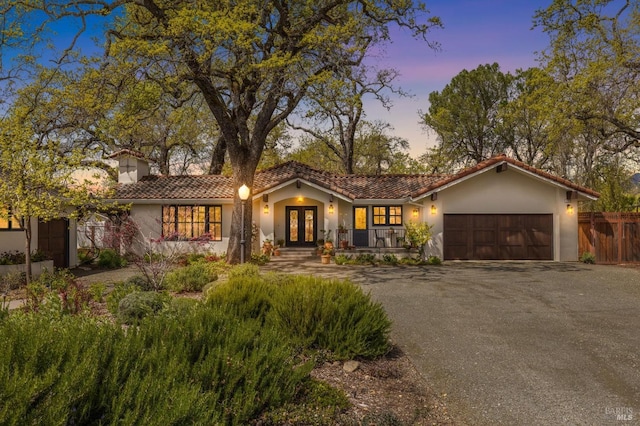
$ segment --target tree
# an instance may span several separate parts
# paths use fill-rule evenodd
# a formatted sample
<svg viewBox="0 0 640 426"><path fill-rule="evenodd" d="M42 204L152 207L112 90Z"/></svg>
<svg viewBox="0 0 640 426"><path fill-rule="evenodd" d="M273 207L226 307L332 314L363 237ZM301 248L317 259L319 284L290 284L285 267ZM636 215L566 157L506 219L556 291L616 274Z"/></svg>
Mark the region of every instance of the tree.
<svg viewBox="0 0 640 426"><path fill-rule="evenodd" d="M469 166L504 151L506 143L497 131L500 121L499 109L509 100L511 84L513 79L511 73L504 74L500 71L498 63L490 65L482 65L471 71L463 70L440 92L432 92L429 96L430 106L427 114L421 111L424 125L436 132L439 140L439 149L444 157L449 158L453 165Z"/></svg>
<svg viewBox="0 0 640 426"><path fill-rule="evenodd" d="M372 96L387 109L391 108L390 100L385 94L386 90L404 95L402 91L392 87L392 83L399 73L392 69L374 71L366 67L348 68L337 70L329 79L310 88L307 100L308 105L302 118L303 122L309 121L310 125L297 125L288 120L288 124L294 129L303 131L325 144L342 163L342 173L353 174L355 170L356 137L365 114L363 101L366 96Z"/></svg>
<svg viewBox="0 0 640 426"><path fill-rule="evenodd" d="M638 106L640 91L640 6L637 2L628 0L594 0L590 1L554 0L549 7L536 11L535 24L549 34L551 41L550 49L541 57L547 71L560 86L554 100L559 109L572 118L579 120L598 133L610 152L621 152L630 147L640 147L640 113Z"/></svg>
<svg viewBox="0 0 640 426"><path fill-rule="evenodd" d="M356 136L355 150L355 162L354 169L355 173L364 174L372 174L379 175L387 173L402 173L408 171L408 154L405 153L409 148L408 140L393 136L386 132L394 130L389 124L380 121L372 122L363 122Z"/></svg>
<svg viewBox="0 0 640 426"><path fill-rule="evenodd" d="M544 170L550 164L550 160L559 146L558 142L554 137L553 125L561 125L554 118L554 109L550 102L552 98L548 93L554 90L555 81L543 71L537 68L532 68L525 70L517 70L512 82L510 99L500 107L497 129L497 135L504 141L506 153L525 163Z"/></svg>
<svg viewBox="0 0 640 426"><path fill-rule="evenodd" d="M91 182L87 180L81 181L74 175L81 167L84 154L79 151L63 153L60 142L34 132L29 111L25 106L14 106L7 116L0 118L0 205L13 216L25 233L26 278L29 283L31 279L31 247L33 231L30 218L46 221L56 218L74 216L77 212L74 207L85 205L89 202Z"/></svg>
<svg viewBox="0 0 640 426"><path fill-rule="evenodd" d="M173 70L175 79L189 81L198 89L219 127L221 140L228 151L235 189L245 184L252 188L255 172L265 146L268 134L292 112L306 95L309 87L327 77L334 69L355 66L365 51L389 39L389 29L391 25L407 28L416 36L425 38L429 27L439 21L435 18L428 19L423 5L401 0L372 1L368 0L272 1L242 0L234 2L204 2L157 0L141 1L127 0L76 0L65 2L47 1L42 9L48 19L91 14L107 15L124 5L123 9L108 33L107 56L115 48L128 53L133 58L145 58ZM236 193L229 246L229 261L236 262L240 259L240 227L250 228L251 202L244 223L240 223L241 201ZM22 1L8 0L10 13L17 18L30 16ZM33 1L31 6L42 6L41 2Z"/></svg>

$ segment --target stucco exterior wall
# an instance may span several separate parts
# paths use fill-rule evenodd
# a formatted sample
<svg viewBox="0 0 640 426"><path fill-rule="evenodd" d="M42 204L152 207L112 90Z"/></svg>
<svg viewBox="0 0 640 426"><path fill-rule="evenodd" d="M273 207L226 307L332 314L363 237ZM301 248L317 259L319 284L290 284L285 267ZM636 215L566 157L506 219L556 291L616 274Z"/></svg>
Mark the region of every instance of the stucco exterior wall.
<svg viewBox="0 0 640 426"><path fill-rule="evenodd" d="M0 252L13 251L25 252L25 232L21 230L4 230L0 232ZM32 217L31 222L32 233L31 244L31 250L33 251L37 249L38 235L38 220Z"/></svg>
<svg viewBox="0 0 640 426"><path fill-rule="evenodd" d="M131 249L137 254L141 254L148 249L150 244L154 244L152 240L158 240L162 235L162 204L134 204L131 209L130 216L138 227L139 231ZM222 240L208 242L170 241L162 243L162 247L155 246L154 250L160 250L165 253L183 252L211 252L220 254L227 251L231 224L232 205L228 204L222 206ZM171 204L181 204L172 200ZM251 237L247 236L247 241Z"/></svg>
<svg viewBox="0 0 640 426"><path fill-rule="evenodd" d="M577 246L578 233L577 214L577 205L575 200L570 202L574 208L574 214L567 214L566 189L541 180L513 168L497 174L494 168L444 189L437 193L437 198L434 202L428 197L423 202L424 207L422 217L433 226L433 238L427 253L443 257L443 242L446 237L443 233L443 214L552 214L554 231L553 239L554 249L554 261L578 261ZM436 207L436 215L431 214L431 205Z"/></svg>

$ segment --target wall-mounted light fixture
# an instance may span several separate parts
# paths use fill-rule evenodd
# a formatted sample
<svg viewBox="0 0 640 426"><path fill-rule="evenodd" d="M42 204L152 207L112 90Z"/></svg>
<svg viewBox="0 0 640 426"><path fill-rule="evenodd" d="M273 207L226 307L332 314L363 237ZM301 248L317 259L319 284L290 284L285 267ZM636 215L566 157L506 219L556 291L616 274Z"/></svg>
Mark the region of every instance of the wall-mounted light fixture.
<svg viewBox="0 0 640 426"><path fill-rule="evenodd" d="M414 208L412 211L412 218L414 218L414 219L419 217L419 210L418 208Z"/></svg>
<svg viewBox="0 0 640 426"><path fill-rule="evenodd" d="M297 202L302 203L304 201L304 197L301 195L300 194L297 198Z"/></svg>
<svg viewBox="0 0 640 426"><path fill-rule="evenodd" d="M267 215L269 214L269 205L267 204L266 203L263 209L264 214Z"/></svg>
<svg viewBox="0 0 640 426"><path fill-rule="evenodd" d="M567 204L566 211L568 215L573 215L574 213L574 208L572 204Z"/></svg>
<svg viewBox="0 0 640 426"><path fill-rule="evenodd" d="M431 215L436 215L437 213L437 208L436 206L432 204L430 210Z"/></svg>
<svg viewBox="0 0 640 426"><path fill-rule="evenodd" d="M302 184L300 180L296 180L296 186L299 190L300 189Z"/></svg>
<svg viewBox="0 0 640 426"><path fill-rule="evenodd" d="M334 208L333 204L330 204L328 208L328 213L330 214L334 214Z"/></svg>

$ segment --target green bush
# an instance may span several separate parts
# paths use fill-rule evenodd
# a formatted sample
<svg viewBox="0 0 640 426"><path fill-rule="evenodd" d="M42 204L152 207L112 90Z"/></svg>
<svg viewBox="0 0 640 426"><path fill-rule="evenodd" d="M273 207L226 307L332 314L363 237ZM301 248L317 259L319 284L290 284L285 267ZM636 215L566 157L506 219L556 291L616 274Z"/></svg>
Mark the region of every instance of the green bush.
<svg viewBox="0 0 640 426"><path fill-rule="evenodd" d="M376 262L376 258L374 254L368 253L363 253L358 255L357 255L355 259L355 263L364 265L365 264L375 264Z"/></svg>
<svg viewBox="0 0 640 426"><path fill-rule="evenodd" d="M350 359L356 357L374 358L387 353L389 348L389 336L391 323L381 305L376 303L357 286L347 281L321 279L313 277L297 276L294 281L281 286L273 299L272 321L284 329L291 337L294 342L308 348L329 350L336 359Z"/></svg>
<svg viewBox="0 0 640 426"><path fill-rule="evenodd" d="M119 325L99 322L86 317L63 317L55 322L38 315L15 314L0 323L0 335L4 337L0 350L0 390L0 424L211 424L242 425L252 423L264 412L274 410L292 401L313 366L309 363L300 364L275 329L264 328L254 320L242 321L232 315L197 304L178 320L171 316L160 315L124 331Z"/></svg>
<svg viewBox="0 0 640 426"><path fill-rule="evenodd" d="M168 289L177 292L187 292L202 291L203 287L207 284L218 279L218 275L215 271L207 262L200 261L198 262L192 263L184 267L178 268L168 273L165 278L165 284Z"/></svg>
<svg viewBox="0 0 640 426"><path fill-rule="evenodd" d="M105 249L100 251L97 262L98 266L109 269L114 269L123 267L127 265L126 259L114 250L112 249Z"/></svg>
<svg viewBox="0 0 640 426"><path fill-rule="evenodd" d="M398 258L393 254L384 254L382 260L383 263L391 265L396 265L398 262Z"/></svg>
<svg viewBox="0 0 640 426"><path fill-rule="evenodd" d="M352 262L352 256L349 255L339 254L335 256L334 260L337 266L338 265L342 265L347 264Z"/></svg>
<svg viewBox="0 0 640 426"><path fill-rule="evenodd" d="M442 265L442 261L438 256L430 255L427 259L427 263L430 265Z"/></svg>
<svg viewBox="0 0 640 426"><path fill-rule="evenodd" d="M595 264L596 260L595 255L589 252L584 252L581 256L579 260L584 263L587 264Z"/></svg>
<svg viewBox="0 0 640 426"><path fill-rule="evenodd" d="M364 294L360 288L350 282L309 277L271 274L264 277L248 275L230 276L229 281L209 290L207 302L211 305L224 307L231 312L244 318L257 319L281 330L297 348L330 350L336 359L347 359L355 357L377 357L387 352L389 347L388 338L391 324L380 304L373 303L369 295Z"/></svg>
<svg viewBox="0 0 640 426"><path fill-rule="evenodd" d="M170 302L169 296L162 293L146 291L148 292L134 292L127 295L120 300L118 307L117 317L122 323L129 324L133 324L148 316L156 313L163 309L164 305Z"/></svg>
<svg viewBox="0 0 640 426"><path fill-rule="evenodd" d="M139 286L129 280L123 282L116 282L112 291L107 295L106 299L106 303L107 309L112 315L117 316L118 312L118 307L121 300L130 293L137 292L142 290Z"/></svg>

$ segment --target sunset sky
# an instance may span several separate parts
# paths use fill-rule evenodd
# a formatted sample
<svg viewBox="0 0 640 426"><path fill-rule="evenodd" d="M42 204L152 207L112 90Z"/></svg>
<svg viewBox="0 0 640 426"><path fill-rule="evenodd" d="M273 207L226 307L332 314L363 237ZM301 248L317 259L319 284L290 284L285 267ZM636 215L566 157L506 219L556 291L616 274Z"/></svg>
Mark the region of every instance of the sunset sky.
<svg viewBox="0 0 640 426"><path fill-rule="evenodd" d="M525 69L537 65L535 53L546 49L549 37L538 28L531 30L535 10L547 7L552 0L427 0L427 7L432 14L442 19L445 28L434 30L431 34L431 39L441 43L441 52L432 51L422 42L413 40L408 33L397 32L394 36L393 44L387 49L387 58L381 65L397 68L402 74L397 82L400 86L413 94L413 98L394 98L394 108L389 112L373 103L367 104L367 119L378 119L391 123L395 129L394 134L410 141L412 155L416 156L424 153L428 145L433 146L436 135L425 133L419 123L418 110L428 111L428 94L434 91L440 91L463 69L472 70L483 64L498 62L502 72L513 71L519 68Z"/></svg>

